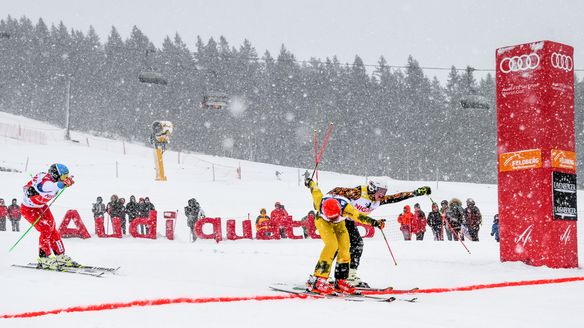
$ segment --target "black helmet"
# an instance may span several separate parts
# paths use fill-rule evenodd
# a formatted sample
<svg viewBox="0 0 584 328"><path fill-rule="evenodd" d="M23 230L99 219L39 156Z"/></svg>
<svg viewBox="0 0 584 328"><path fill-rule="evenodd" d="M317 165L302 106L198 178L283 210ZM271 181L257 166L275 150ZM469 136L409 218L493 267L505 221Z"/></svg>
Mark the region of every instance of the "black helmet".
<svg viewBox="0 0 584 328"><path fill-rule="evenodd" d="M473 206L475 205L475 201L471 198L468 198L466 201L467 206Z"/></svg>
<svg viewBox="0 0 584 328"><path fill-rule="evenodd" d="M446 200L442 200L441 203L442 206L447 206L448 205L448 201Z"/></svg>
<svg viewBox="0 0 584 328"><path fill-rule="evenodd" d="M97 198L97 202L102 202L103 200L101 196L98 196Z"/></svg>

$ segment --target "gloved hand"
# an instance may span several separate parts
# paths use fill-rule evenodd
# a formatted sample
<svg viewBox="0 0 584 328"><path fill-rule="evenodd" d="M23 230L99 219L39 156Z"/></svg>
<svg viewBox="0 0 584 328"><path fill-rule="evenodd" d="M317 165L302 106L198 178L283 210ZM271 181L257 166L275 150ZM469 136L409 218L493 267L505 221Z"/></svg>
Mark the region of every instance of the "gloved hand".
<svg viewBox="0 0 584 328"><path fill-rule="evenodd" d="M431 188L428 186L422 186L424 187L417 188L417 189L413 191L413 193L415 196L430 195L431 193Z"/></svg>
<svg viewBox="0 0 584 328"><path fill-rule="evenodd" d="M73 177L67 177L64 181L63 179L63 184L67 187L69 187L73 185L75 183L73 179L71 178Z"/></svg>
<svg viewBox="0 0 584 328"><path fill-rule="evenodd" d="M381 229L383 229L385 226L385 221L387 220L383 219L379 219L381 220L375 220L372 225L373 227L377 227Z"/></svg>
<svg viewBox="0 0 584 328"><path fill-rule="evenodd" d="M311 181L313 181L310 176L306 176L304 181L304 185L307 187L309 187Z"/></svg>

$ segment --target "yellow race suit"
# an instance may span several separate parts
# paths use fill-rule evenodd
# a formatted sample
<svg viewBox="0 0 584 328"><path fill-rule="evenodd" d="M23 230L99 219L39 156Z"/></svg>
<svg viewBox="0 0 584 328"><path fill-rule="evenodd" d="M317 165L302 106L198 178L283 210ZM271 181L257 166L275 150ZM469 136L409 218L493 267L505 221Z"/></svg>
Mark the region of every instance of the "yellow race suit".
<svg viewBox="0 0 584 328"><path fill-rule="evenodd" d="M345 226L345 219L349 218L362 224L375 225L377 221L359 212L356 208L352 206L347 198L340 196L329 194L323 195L317 184L311 180L308 186L311 192L313 200L313 205L317 213L315 220L315 225L324 243L324 245L314 271L314 276L328 279L336 253L338 252L335 270L335 279L347 279L349 271L350 255L349 248L350 244L348 231ZM329 198L333 198L338 201L341 208L341 216L332 221L324 215L321 210L322 203Z"/></svg>

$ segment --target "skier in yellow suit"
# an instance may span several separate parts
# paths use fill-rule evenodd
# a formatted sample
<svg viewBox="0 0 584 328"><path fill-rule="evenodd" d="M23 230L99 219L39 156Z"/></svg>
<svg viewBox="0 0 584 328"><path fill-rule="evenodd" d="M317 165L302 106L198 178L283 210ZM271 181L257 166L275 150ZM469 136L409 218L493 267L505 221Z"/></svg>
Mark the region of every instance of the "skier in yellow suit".
<svg viewBox="0 0 584 328"><path fill-rule="evenodd" d="M354 294L357 290L347 282L349 272L350 256L350 244L349 235L345 225L345 220L347 217L358 222L383 229L385 225L384 220L376 220L359 212L356 208L352 206L347 198L341 196L329 194L323 195L317 184L311 179L307 177L305 184L310 190L312 195L314 208L317 212L315 220L315 225L324 243L321 253L313 274L307 283L307 289L313 292L323 294L330 294L336 291L346 294ZM328 283L328 279L334 258L338 250L334 276L335 280L334 286Z"/></svg>

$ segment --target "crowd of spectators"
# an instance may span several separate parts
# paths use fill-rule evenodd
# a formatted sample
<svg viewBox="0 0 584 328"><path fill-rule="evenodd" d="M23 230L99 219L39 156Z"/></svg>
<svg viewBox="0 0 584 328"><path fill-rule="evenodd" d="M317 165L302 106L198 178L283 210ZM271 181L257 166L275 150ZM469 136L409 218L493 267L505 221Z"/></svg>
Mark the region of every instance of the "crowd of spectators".
<svg viewBox="0 0 584 328"><path fill-rule="evenodd" d="M114 194L110 197L110 201L107 205L103 203L103 198L99 195L92 207L92 211L94 215L94 219L99 218L105 218L105 214L107 214L110 220L115 217L121 218L122 234L127 234L127 223L130 224L136 217L148 217L150 211L155 210L155 206L150 201L149 197L140 198L137 203L135 196L131 195L128 203L126 204L125 198L121 198ZM139 225L139 232L142 234L147 234L147 227L144 225Z"/></svg>
<svg viewBox="0 0 584 328"><path fill-rule="evenodd" d="M21 217L20 207L17 202L17 199L12 199L12 205L6 206L3 198L0 198L0 231L6 231L6 227L7 219L11 221L11 227L13 232L17 232L20 231L19 224Z"/></svg>
<svg viewBox="0 0 584 328"><path fill-rule="evenodd" d="M466 201L466 207L464 208L461 201L457 198L452 198L450 201L442 200L439 209L438 204L433 203L427 218L425 214L421 209L417 202L414 206L413 214L409 205L404 206L403 212L398 216L397 220L400 225L400 230L403 234L404 240L411 240L414 234L417 240L423 240L427 225L432 231L433 239L439 241L444 240L444 232L448 241L465 240L465 236L473 241L479 241L478 233L482 224L482 215L474 200L469 197ZM496 215L497 233L496 238L498 241L498 218ZM495 235L495 226L493 226L493 231L492 235Z"/></svg>

